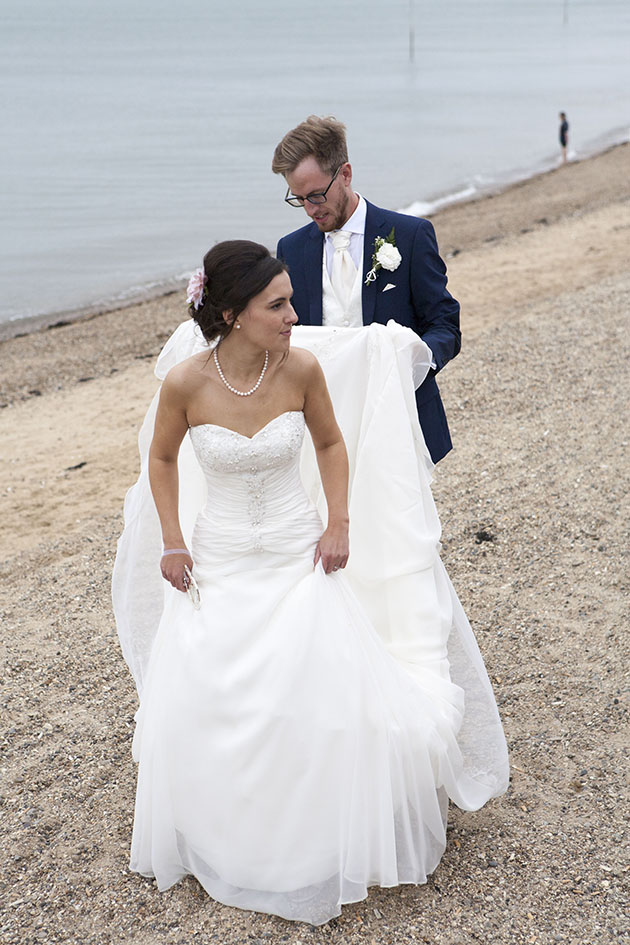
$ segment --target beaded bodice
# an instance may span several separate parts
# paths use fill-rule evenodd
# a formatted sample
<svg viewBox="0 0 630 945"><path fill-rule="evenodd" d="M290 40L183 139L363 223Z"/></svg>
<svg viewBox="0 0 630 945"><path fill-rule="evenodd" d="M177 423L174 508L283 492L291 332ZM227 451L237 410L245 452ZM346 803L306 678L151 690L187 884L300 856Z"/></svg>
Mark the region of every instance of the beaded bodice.
<svg viewBox="0 0 630 945"><path fill-rule="evenodd" d="M222 543L222 551L225 542L242 550L246 547L257 551L272 548L278 540L286 540L296 526L306 525L310 540L321 535L321 524L317 513L306 496L299 475L299 458L305 430L304 414L300 411L288 411L276 417L250 438L224 427L208 424L191 427L189 432L197 458L206 478L208 492L206 504L197 522L195 535L204 545Z"/></svg>
<svg viewBox="0 0 630 945"><path fill-rule="evenodd" d="M260 474L292 463L300 452L305 429L304 416L301 411L288 411L274 418L253 436L248 437L230 429L212 424L204 424L191 427L189 432L197 457L209 483L215 473L253 473Z"/></svg>

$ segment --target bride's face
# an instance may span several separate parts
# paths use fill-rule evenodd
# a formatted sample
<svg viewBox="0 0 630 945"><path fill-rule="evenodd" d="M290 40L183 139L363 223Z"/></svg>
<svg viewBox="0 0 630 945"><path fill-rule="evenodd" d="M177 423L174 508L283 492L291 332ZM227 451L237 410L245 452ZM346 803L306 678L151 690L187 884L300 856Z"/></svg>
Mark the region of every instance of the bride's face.
<svg viewBox="0 0 630 945"><path fill-rule="evenodd" d="M246 308L238 317L237 321L242 328L237 333L242 339L271 352L285 350L289 347L292 326L297 323L298 318L291 304L293 292L290 279L287 273L283 272L274 277L265 289L251 300Z"/></svg>

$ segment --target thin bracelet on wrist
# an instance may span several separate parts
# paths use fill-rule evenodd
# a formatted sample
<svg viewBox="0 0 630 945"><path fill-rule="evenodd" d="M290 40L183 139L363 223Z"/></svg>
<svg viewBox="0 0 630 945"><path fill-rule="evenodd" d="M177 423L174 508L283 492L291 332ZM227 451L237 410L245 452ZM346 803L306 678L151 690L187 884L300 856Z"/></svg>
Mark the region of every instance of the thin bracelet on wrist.
<svg viewBox="0 0 630 945"><path fill-rule="evenodd" d="M163 551L162 557L169 555L178 554L184 554L190 557L191 556L188 550L184 548L177 548L175 549L168 549Z"/></svg>

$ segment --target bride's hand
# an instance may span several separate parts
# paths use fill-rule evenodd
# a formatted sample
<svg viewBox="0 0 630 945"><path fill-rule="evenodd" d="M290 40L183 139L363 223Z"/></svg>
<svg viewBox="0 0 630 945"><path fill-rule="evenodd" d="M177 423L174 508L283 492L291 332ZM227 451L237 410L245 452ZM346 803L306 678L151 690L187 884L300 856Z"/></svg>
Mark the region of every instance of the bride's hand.
<svg viewBox="0 0 630 945"><path fill-rule="evenodd" d="M174 553L164 554L161 559L160 566L163 578L179 591L186 592L188 579L185 574L184 568L186 564L192 572L193 566L193 562L191 556L187 553Z"/></svg>
<svg viewBox="0 0 630 945"><path fill-rule="evenodd" d="M342 526L329 526L324 532L316 548L314 558L314 567L320 560L326 574L345 568L349 555L348 526Z"/></svg>

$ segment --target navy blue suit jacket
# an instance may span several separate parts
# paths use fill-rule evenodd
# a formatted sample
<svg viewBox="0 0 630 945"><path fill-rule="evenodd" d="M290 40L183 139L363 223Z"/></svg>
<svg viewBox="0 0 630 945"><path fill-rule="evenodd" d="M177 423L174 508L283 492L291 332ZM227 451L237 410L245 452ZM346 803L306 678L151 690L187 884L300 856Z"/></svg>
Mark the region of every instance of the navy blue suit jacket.
<svg viewBox="0 0 630 945"><path fill-rule="evenodd" d="M432 460L437 463L452 447L447 421L434 374L460 351L459 305L447 290L446 268L439 254L434 229L430 221L381 209L367 202L367 211L364 242L362 306L363 324L378 322L384 324L391 319L414 330L431 349L436 366L416 392L419 419ZM313 222L282 238L278 243L277 256L287 264L294 291L293 305L301 323L308 325L322 325L322 259L324 236ZM379 236L386 237L394 227L395 241L403 259L394 273L380 268L375 281L365 286L365 276L372 266L375 239ZM388 283L392 283L395 288L382 292Z"/></svg>

